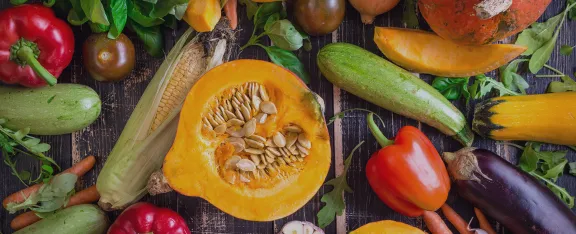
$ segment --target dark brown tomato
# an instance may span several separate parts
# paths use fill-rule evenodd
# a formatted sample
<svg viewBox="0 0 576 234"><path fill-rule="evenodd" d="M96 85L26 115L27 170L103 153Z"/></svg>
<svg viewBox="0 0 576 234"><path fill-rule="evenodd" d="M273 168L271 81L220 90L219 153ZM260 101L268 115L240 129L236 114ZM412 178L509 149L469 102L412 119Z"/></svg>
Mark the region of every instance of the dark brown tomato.
<svg viewBox="0 0 576 234"><path fill-rule="evenodd" d="M108 38L106 33L92 34L85 42L83 46L83 64L93 79L104 82L113 82L122 80L128 76L134 68L135 62L135 52L134 45L128 37L122 34L116 39L112 39Z"/></svg>
<svg viewBox="0 0 576 234"><path fill-rule="evenodd" d="M332 32L337 29L343 20L345 13L345 0L296 0L294 7L295 14L297 21L304 31L313 36L324 35Z"/></svg>

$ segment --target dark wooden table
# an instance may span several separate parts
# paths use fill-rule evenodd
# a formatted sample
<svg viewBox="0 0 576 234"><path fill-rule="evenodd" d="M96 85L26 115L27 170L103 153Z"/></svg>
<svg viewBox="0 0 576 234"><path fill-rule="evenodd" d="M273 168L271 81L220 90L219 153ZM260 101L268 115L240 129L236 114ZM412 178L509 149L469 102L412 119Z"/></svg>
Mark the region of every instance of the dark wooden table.
<svg viewBox="0 0 576 234"><path fill-rule="evenodd" d="M101 115L97 121L86 129L69 135L42 137L42 140L53 146L49 153L64 169L88 155L96 155L98 162L94 169L81 179L77 185L78 189L87 187L96 183L97 176L146 86L163 60L149 56L144 50L143 45L130 33L137 50L137 65L130 77L122 82L110 84L96 82L89 77L81 62L81 45L90 32L89 26L74 27L76 38L76 49L73 61L61 76L60 82L85 84L96 90L100 95L103 103ZM383 131L386 136L393 136L400 127L407 125L416 126L426 133L440 152L458 150L462 145L433 128L416 121L399 116L369 103L334 86L322 76L316 65L316 54L324 45L335 42L346 42L358 45L376 54L381 55L373 41L374 25L404 27L402 21L402 2L392 11L377 17L373 25L363 25L357 12L348 4L346 18L338 30L329 35L312 38L313 49L309 52L299 51L298 55L308 69L312 77L311 88L326 100L326 116L331 117L335 113L352 108L364 108L374 111L385 119ZM425 226L420 218L408 218L394 212L380 201L372 191L366 179L364 169L369 156L380 147L369 132L366 126L364 113L350 113L345 119L336 121L329 129L332 137L333 154L333 163L327 180L342 172L343 160L357 143L365 141L354 156L348 175L349 184L354 189L354 193L344 195L347 206L343 215L325 229L327 233L346 233L370 222L388 219L398 220L425 229ZM322 205L319 197L332 188L328 186L323 186L308 204L291 216L272 222L251 222L238 219L222 212L202 199L180 195L174 192L153 197L146 196L143 200L160 206L174 209L186 219L193 233L277 233L284 223L293 220L303 220L316 222L316 214ZM568 74L573 74L576 68L576 55L566 57L558 53L559 45L565 44L572 45L576 44L576 22L568 21L558 38L558 45L549 64ZM515 163L519 155L518 151L509 146L497 145L495 141L477 138L473 146L489 149ZM23 187L5 165L0 165L0 197L5 197ZM473 207L451 191L448 201L467 221L473 216ZM240 23L239 30L239 44L245 44L253 28L242 7L239 11ZM528 93L543 93L550 80L528 75L528 81L531 86ZM237 58L268 59L264 50L254 47L235 54ZM178 37L187 26L182 23L179 30L165 30L165 50L169 51ZM565 7L565 0L554 0L542 18L547 19L561 12ZM572 194L576 195L576 178L568 174L559 179L558 184L564 187ZM0 233L12 233L8 223L14 218L3 209L0 213ZM472 112L467 110L458 100L455 104L471 119ZM0 1L0 9L10 7L9 1ZM497 224L493 223L500 233L510 233ZM568 157L570 161L576 161L576 153L570 152ZM562 147L546 145L545 149L566 149ZM432 77L428 75L420 75L425 81L430 81ZM118 212L110 213L111 218L117 217ZM420 20L421 27L426 28L425 22Z"/></svg>

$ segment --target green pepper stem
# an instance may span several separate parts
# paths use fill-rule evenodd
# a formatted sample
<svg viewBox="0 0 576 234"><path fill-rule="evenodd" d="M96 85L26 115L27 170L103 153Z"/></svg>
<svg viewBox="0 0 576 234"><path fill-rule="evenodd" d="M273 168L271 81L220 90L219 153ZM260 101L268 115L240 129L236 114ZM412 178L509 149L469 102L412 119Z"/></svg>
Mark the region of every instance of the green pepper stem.
<svg viewBox="0 0 576 234"><path fill-rule="evenodd" d="M383 148L391 145L394 144L394 141L387 138L384 135L379 128L375 122L373 118L373 113L369 113L367 117L367 120L368 126L371 132L381 146Z"/></svg>
<svg viewBox="0 0 576 234"><path fill-rule="evenodd" d="M23 47L20 47L17 53L17 57L21 60L26 62L26 64L30 66L35 72L38 76L39 76L44 80L45 80L48 85L53 86L57 83L57 79L40 64L36 58L34 52L30 47L26 46L21 46Z"/></svg>

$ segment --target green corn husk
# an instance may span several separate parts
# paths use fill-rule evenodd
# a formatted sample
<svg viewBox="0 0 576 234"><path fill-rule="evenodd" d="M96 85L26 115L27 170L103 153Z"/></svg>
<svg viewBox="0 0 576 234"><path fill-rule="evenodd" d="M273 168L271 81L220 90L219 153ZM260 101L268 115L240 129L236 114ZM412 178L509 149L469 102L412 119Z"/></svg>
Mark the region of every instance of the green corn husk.
<svg viewBox="0 0 576 234"><path fill-rule="evenodd" d="M165 108L159 107L165 92L170 92L166 87L180 82L169 83L173 76L182 75L181 70L175 73L175 69L182 69L182 64L178 65L181 60L187 64L194 63L207 71L212 66L222 63L223 57L226 61L231 54L227 54L233 43L226 47L226 40L234 41L226 29L210 33L196 33L193 29L188 29L177 42L159 68L137 105L120 136L97 179L97 188L101 196L98 204L105 210L113 210L122 209L135 202L147 194L147 182L152 173L161 169L163 160L173 143L176 133L179 115L182 105L191 85L177 95L176 105L166 114ZM194 46L213 51L208 57L195 59L185 58L185 53ZM160 111L167 116L162 116L160 125L157 115ZM199 76L193 78L192 86L197 80Z"/></svg>

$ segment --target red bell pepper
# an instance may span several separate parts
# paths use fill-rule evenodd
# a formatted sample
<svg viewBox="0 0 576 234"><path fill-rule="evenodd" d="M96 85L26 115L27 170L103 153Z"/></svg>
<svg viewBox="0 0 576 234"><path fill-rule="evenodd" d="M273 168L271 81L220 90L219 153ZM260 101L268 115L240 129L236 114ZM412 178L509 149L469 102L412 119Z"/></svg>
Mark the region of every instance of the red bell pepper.
<svg viewBox="0 0 576 234"><path fill-rule="evenodd" d="M450 187L450 179L444 164L439 154L430 141L420 130L411 126L402 127L394 140L387 139L379 129L373 119L373 115L371 112L368 116L368 125L372 133L383 148L373 154L366 165L366 176L373 190L384 203L397 212L407 216L414 217L421 216L425 210L434 211L440 208L446 201Z"/></svg>
<svg viewBox="0 0 576 234"><path fill-rule="evenodd" d="M28 87L39 87L47 85L45 84L53 85L57 82L56 77L60 76L64 68L68 66L72 59L74 48L74 36L72 30L65 21L58 19L50 8L44 6L25 4L0 11L0 81L9 84L19 84Z"/></svg>
<svg viewBox="0 0 576 234"><path fill-rule="evenodd" d="M121 214L111 226L107 233L110 234L141 234L145 233L162 234L190 234L190 231L184 219L177 213L169 209L157 207L149 203L142 202L132 205L122 212Z"/></svg>

